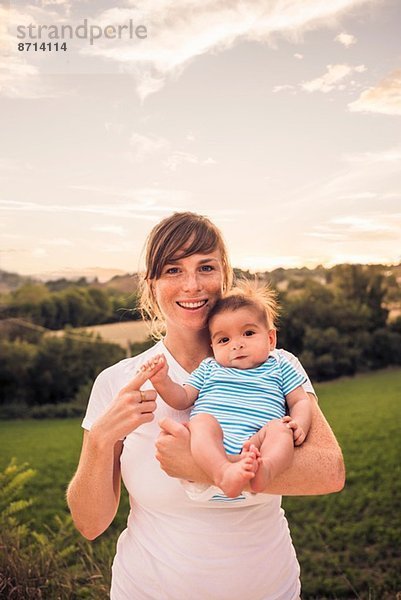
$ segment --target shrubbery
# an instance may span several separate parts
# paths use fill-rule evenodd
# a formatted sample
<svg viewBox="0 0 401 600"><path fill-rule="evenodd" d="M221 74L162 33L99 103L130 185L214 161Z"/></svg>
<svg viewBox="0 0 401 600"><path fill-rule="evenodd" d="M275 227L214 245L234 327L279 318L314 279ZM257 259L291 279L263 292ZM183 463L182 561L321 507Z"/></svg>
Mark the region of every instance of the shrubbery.
<svg viewBox="0 0 401 600"><path fill-rule="evenodd" d="M334 282L329 285L312 280L305 281L302 287L294 290L290 287L286 292L281 294L282 314L279 330L279 346L291 351L298 356L311 378L320 381L393 365L401 365L401 324L396 321L392 324L387 322L388 311L384 308L383 301L385 290L383 278L376 274L371 275L360 266L350 265L343 265L334 269L331 275Z"/></svg>
<svg viewBox="0 0 401 600"><path fill-rule="evenodd" d="M16 290L1 298L0 313L2 319L19 317L29 320L40 326L54 330L61 329L68 325L72 327L82 327L124 320L140 319L140 315L137 309L137 294L128 295L120 293L114 289L101 289L97 287L86 285L76 285L53 291L46 285L38 283L26 283Z"/></svg>
<svg viewBox="0 0 401 600"><path fill-rule="evenodd" d="M45 526L45 531L39 530L29 517L29 508L33 503L33 499L25 499L23 495L23 487L36 473L25 464L19 465L13 460L0 475L0 597L12 600L33 600L47 598L56 598L60 600L107 598L109 571L109 560L103 561L104 575L94 559L92 546L76 532L70 516L55 517L51 527Z"/></svg>
<svg viewBox="0 0 401 600"><path fill-rule="evenodd" d="M41 337L39 343L34 344L21 340L0 342L0 416L13 418L27 416L40 417L48 412L48 416L76 416L82 414L83 402L79 395L80 389L84 386L85 395L88 393L88 387L99 372L108 366L124 358L124 350L115 344L105 343L89 337L85 340L65 336L58 338Z"/></svg>

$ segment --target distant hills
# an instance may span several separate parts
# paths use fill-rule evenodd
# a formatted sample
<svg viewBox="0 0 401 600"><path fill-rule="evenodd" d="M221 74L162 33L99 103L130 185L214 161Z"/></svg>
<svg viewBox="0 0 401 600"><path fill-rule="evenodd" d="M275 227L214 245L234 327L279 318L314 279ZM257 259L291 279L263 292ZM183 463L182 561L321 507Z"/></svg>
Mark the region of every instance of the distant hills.
<svg viewBox="0 0 401 600"><path fill-rule="evenodd" d="M58 278L55 273L50 273L47 280L45 274L28 276L6 271L0 269L0 295L14 291L26 283L46 283L50 289L61 288L76 284L81 286L89 285L101 288L111 288L129 294L137 290L139 279L138 273L127 273L117 269L108 269L90 268L79 271L61 271ZM343 265L327 268L320 265L314 268L277 268L271 271L254 273L235 268L235 275L239 277L256 278L261 281L268 281L278 289L285 290L290 283L292 287L302 286L303 282L311 279L323 284L330 283L331 275ZM383 275L388 287L393 288L392 300L401 299L401 263L397 265L362 265L368 272Z"/></svg>
<svg viewBox="0 0 401 600"><path fill-rule="evenodd" d="M110 269L99 270L94 268L78 272L64 272L57 277L53 274L49 274L48 278L45 277L46 274L40 276L30 275L22 275L0 269L0 294L3 294L14 291L23 285L29 283L47 283L51 288L65 287L67 283L82 285L88 285L97 286L101 288L113 288L124 293L132 293L137 287L139 278L137 273L130 274L120 270Z"/></svg>

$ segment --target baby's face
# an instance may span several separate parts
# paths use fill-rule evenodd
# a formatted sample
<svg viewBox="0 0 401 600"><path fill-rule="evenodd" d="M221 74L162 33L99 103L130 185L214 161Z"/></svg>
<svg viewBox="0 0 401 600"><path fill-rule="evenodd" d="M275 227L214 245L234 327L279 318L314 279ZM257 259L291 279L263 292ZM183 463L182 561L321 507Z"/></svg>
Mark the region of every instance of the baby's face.
<svg viewBox="0 0 401 600"><path fill-rule="evenodd" d="M246 307L233 311L225 311L213 317L209 324L212 346L216 361L222 366L243 369L255 368L267 360L270 351L275 348L276 340L276 332L272 329L268 329L256 310Z"/></svg>

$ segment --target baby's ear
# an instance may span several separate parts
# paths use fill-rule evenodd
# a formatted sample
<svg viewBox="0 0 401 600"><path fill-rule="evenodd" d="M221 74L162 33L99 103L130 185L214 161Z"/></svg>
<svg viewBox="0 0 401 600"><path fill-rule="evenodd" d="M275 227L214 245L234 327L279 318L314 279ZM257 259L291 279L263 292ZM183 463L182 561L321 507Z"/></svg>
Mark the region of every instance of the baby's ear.
<svg viewBox="0 0 401 600"><path fill-rule="evenodd" d="M276 329L270 329L268 333L269 337L270 347L271 345L271 350L275 350L277 345L277 333Z"/></svg>

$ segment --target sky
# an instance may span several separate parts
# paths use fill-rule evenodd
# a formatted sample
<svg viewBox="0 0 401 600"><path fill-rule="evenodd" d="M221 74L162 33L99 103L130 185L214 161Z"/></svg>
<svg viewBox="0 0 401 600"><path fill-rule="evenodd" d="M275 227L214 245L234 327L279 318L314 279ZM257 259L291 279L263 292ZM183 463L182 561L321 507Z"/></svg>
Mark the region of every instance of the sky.
<svg viewBox="0 0 401 600"><path fill-rule="evenodd" d="M397 0L128 0L114 4L81 0L2 1L0 5L0 269L49 277L83 274L106 278L116 272L134 272L142 267L142 250L147 234L159 220L176 211L191 210L208 216L222 229L234 266L255 271L347 262L391 264L401 262L401 3Z"/></svg>

